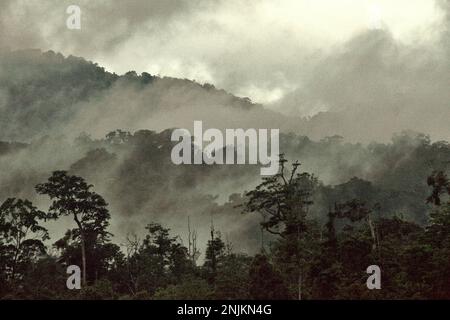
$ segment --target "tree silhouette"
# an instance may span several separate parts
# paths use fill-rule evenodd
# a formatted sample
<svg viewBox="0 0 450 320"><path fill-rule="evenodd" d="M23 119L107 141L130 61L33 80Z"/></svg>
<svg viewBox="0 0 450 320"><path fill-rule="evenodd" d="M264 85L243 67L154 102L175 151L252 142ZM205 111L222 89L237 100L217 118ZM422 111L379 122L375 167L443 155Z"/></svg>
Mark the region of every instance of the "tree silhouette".
<svg viewBox="0 0 450 320"><path fill-rule="evenodd" d="M244 212L259 212L264 216L264 221L261 226L270 233L278 235L283 239L280 246L287 256L286 259L291 259L294 255L297 272L297 294L299 301L302 297L303 269L303 265L307 258L308 253L306 249L305 242L309 241L308 233L311 229L311 224L307 217L309 207L313 204L311 197L317 184L317 179L308 173L304 172L302 173L298 172L301 163L296 162L292 164L292 168L290 173L287 172L285 165L287 161L284 157L284 155L280 155L280 168L279 173L271 177L267 177L263 178L263 182L257 186L254 190L246 193L247 201L244 205Z"/></svg>
<svg viewBox="0 0 450 320"><path fill-rule="evenodd" d="M81 245L83 278L83 285L87 285L86 266L86 243L89 235L95 234L97 239L106 240L110 235L106 230L110 216L105 200L100 195L90 190L93 186L87 184L83 178L76 176L68 175L66 171L55 171L46 183L39 184L35 187L39 194L45 194L49 196L52 201L49 212L54 218L61 216L72 216L78 228L73 230L74 237L80 239Z"/></svg>
<svg viewBox="0 0 450 320"><path fill-rule="evenodd" d="M37 209L30 201L26 200L12 198L8 198L0 207L0 254L2 267L6 272L11 280L14 281L19 273L23 270L31 259L37 255L45 253L45 247L43 241L49 239L48 230L39 224L40 220L44 220L49 217L43 212Z"/></svg>

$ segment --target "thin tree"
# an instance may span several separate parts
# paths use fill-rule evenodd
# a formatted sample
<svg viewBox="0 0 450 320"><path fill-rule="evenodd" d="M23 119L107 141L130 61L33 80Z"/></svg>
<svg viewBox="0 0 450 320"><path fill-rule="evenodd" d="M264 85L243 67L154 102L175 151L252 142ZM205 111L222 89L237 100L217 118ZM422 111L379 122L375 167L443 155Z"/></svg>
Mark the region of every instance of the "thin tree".
<svg viewBox="0 0 450 320"><path fill-rule="evenodd" d="M197 248L197 232L195 229L191 229L190 218L188 215L188 255L193 264L196 265L196 261L198 258L200 253L198 249Z"/></svg>

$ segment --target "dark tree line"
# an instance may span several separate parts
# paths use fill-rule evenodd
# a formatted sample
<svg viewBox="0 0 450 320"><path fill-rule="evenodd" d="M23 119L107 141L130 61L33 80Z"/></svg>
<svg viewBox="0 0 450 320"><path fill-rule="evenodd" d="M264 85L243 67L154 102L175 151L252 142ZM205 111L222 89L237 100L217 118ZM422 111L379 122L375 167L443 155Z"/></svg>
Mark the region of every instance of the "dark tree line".
<svg viewBox="0 0 450 320"><path fill-rule="evenodd" d="M246 193L242 209L245 214L261 214L263 218L261 225L262 233L271 234L269 243L262 243L260 253L252 256L239 253L233 247L233 238L226 242L211 223L211 237L206 246L202 261L199 262L195 231L190 229L187 248L178 236L172 235L169 229L159 224L148 223L144 238L129 235L123 249L113 242L113 236L108 230L110 215L106 201L82 178L63 171L55 171L47 181L36 186L37 193L50 197L51 204L47 212L41 211L28 200L7 198L0 207L0 297L4 299L450 299L450 200L450 184L445 172L434 172L427 181L431 191L427 201L433 205L427 225L421 226L400 216L385 217L379 213L380 206L367 204L364 199L345 199L330 204L325 224L311 214L314 193L320 185L316 177L300 171L301 166L297 162L290 165L281 157L279 174L264 179L256 188ZM73 227L49 248L50 236L43 222L57 219L68 215L73 221ZM79 265L82 271L82 290L69 290L66 286L66 268L70 265ZM367 269L371 264L380 266L382 274L382 290L370 290L366 287Z"/></svg>

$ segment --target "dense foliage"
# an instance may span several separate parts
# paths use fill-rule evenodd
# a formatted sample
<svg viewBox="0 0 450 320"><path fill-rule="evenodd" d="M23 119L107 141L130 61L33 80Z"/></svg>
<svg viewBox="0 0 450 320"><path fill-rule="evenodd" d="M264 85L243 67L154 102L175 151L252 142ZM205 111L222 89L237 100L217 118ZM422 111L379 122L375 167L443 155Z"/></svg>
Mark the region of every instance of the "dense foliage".
<svg viewBox="0 0 450 320"><path fill-rule="evenodd" d="M188 247L167 228L157 223L149 222L145 228L145 237L130 236L121 248L112 241L112 236L107 230L110 218L106 202L82 178L63 171L54 172L48 181L35 186L38 192L49 196L52 200L48 213L38 210L29 200L7 199L0 207L0 296L5 299L400 299L450 299L450 282L448 275L450 268L450 218L449 181L444 172L435 172L427 179L431 195L428 201L435 203L425 226L406 220L402 216L383 217L377 214L378 206L369 206L364 199L343 199L329 207L325 225L312 217L309 208L314 206L313 196L319 187L318 179L300 170L300 163L294 163L290 169L286 160L281 158L279 174L265 179L254 189L246 193L240 209L247 215L262 214L261 232L273 234L266 242L261 241L260 253L253 256L243 254L233 248L233 239L224 240L212 223L203 261L197 261L198 256L191 251L194 246L190 238ZM76 223L76 228L68 230L65 236L53 243L52 250L43 244L50 239L47 229L41 225L43 220L56 219L69 214ZM67 290L65 269L72 264L83 266L85 276L82 290ZM366 286L367 266L379 265L382 272L382 290L368 290Z"/></svg>

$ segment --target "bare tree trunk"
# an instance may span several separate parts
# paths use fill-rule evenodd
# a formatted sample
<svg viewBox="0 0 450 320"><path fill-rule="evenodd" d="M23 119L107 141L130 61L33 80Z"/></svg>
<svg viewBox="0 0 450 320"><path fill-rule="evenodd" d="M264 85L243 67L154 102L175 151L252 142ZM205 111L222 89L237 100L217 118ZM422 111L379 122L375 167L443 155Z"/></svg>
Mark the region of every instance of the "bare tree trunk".
<svg viewBox="0 0 450 320"><path fill-rule="evenodd" d="M14 282L15 278L16 268L18 258L19 250L21 249L17 248L15 253L14 255L12 269L10 270L12 270L11 278Z"/></svg>
<svg viewBox="0 0 450 320"><path fill-rule="evenodd" d="M20 248L19 245L16 245L13 261L13 264L11 270L11 278L13 282L15 279L16 266L19 252Z"/></svg>
<svg viewBox="0 0 450 320"><path fill-rule="evenodd" d="M198 256L197 257L198 252L197 247L197 234L196 230L194 230L192 236L192 260L195 266L196 264L196 260Z"/></svg>
<svg viewBox="0 0 450 320"><path fill-rule="evenodd" d="M302 300L302 278L301 269L299 270L298 281L298 300Z"/></svg>
<svg viewBox="0 0 450 320"><path fill-rule="evenodd" d="M191 231L190 221L190 217L188 215L188 255L193 264L196 265L197 253L198 255L197 246L197 232L195 228L194 227Z"/></svg>
<svg viewBox="0 0 450 320"><path fill-rule="evenodd" d="M82 280L83 286L86 286L87 281L86 280L86 257L85 244L85 240L84 233L85 232L81 231L81 241L82 259Z"/></svg>
<svg viewBox="0 0 450 320"><path fill-rule="evenodd" d="M298 300L302 300L302 259L300 249L300 227L301 226L297 225L297 255L298 275Z"/></svg>
<svg viewBox="0 0 450 320"><path fill-rule="evenodd" d="M190 218L188 215L188 254L191 259L192 257L192 246L191 237L190 222Z"/></svg>
<svg viewBox="0 0 450 320"><path fill-rule="evenodd" d="M296 219L297 227L297 254L298 274L298 300L302 300L302 256L300 251L301 245L300 246L301 234L300 226L301 216L301 209L296 209L297 215Z"/></svg>
<svg viewBox="0 0 450 320"><path fill-rule="evenodd" d="M132 262L130 262L135 260L130 259L135 256L135 254L139 251L140 245L140 240L135 234L132 236L127 236L127 265L128 275L130 280L130 284L127 284L129 288L132 295L135 296L138 291L139 287L139 268L138 264L136 267L137 271L136 269L137 276L134 276L134 272Z"/></svg>
<svg viewBox="0 0 450 320"><path fill-rule="evenodd" d="M78 226L80 230L81 242L82 262L82 283L84 287L85 287L87 283L86 276L86 259L85 240L85 236L83 228L81 223L79 220L77 215L75 213L74 215L74 219Z"/></svg>

